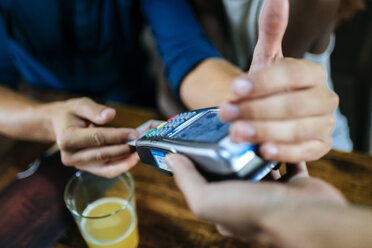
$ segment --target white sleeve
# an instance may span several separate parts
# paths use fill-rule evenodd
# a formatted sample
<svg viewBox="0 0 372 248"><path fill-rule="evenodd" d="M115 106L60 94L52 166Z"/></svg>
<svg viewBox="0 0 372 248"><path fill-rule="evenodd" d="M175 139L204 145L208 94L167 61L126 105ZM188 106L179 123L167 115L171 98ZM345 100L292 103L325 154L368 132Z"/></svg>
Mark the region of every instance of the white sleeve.
<svg viewBox="0 0 372 248"><path fill-rule="evenodd" d="M326 50L322 53L321 54L305 53L304 58L304 59L321 65L326 69L328 76L327 83L329 88L333 90L333 85L331 77L331 75L330 58L335 46L335 36L333 33L330 38L330 41L328 46Z"/></svg>
<svg viewBox="0 0 372 248"><path fill-rule="evenodd" d="M336 125L332 135L333 139L333 144L332 148L337 150L348 151L352 151L353 147L353 144L350 138L348 125L346 117L340 112L339 108L337 108L334 113L336 120ZM330 58L335 46L335 36L336 35L332 34L330 40L328 48L321 54L317 54L307 53L304 55L304 59L317 63L323 66L326 70L328 75L327 82L328 87L333 90L333 84L331 76Z"/></svg>
<svg viewBox="0 0 372 248"><path fill-rule="evenodd" d="M248 60L253 53L255 47L258 39L258 33L259 21L260 17L265 1L263 0L223 0L224 5L229 25L233 49L235 56L233 63L243 70L247 70L250 63Z"/></svg>

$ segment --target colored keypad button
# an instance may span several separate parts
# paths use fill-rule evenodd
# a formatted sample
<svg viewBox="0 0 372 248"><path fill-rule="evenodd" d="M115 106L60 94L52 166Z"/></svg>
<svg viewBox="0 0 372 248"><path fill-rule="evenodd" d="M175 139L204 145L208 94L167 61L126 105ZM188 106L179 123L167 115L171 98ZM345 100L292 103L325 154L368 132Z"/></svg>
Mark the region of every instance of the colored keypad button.
<svg viewBox="0 0 372 248"><path fill-rule="evenodd" d="M154 129L150 131L144 136L148 137L151 137L151 134L157 130L158 129Z"/></svg>
<svg viewBox="0 0 372 248"><path fill-rule="evenodd" d="M146 137L154 137L152 138L160 137L164 137L169 135L170 134L174 133L174 129L178 127L193 117L198 113L195 112L185 112L187 113L182 113L178 115L171 117L168 121L161 124L156 128L150 131L146 134Z"/></svg>

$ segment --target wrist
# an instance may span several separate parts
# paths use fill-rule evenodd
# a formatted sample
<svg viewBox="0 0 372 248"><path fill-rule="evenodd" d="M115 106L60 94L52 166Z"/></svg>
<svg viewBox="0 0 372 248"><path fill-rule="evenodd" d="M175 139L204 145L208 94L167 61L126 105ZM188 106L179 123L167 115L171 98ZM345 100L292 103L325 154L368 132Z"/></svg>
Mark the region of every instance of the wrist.
<svg viewBox="0 0 372 248"><path fill-rule="evenodd" d="M181 83L180 90L180 95L183 102L188 108L193 109L218 106L224 101L234 99L234 96L231 91L231 85L235 79L242 75L242 71L227 61L220 59L210 58L212 59L207 59L201 63L188 74ZM213 91L213 97L205 97L206 95L210 95Z"/></svg>
<svg viewBox="0 0 372 248"><path fill-rule="evenodd" d="M56 140L55 125L55 116L58 115L59 110L61 106L61 102L53 102L51 103L41 103L37 104L32 107L33 108L32 112L36 115L38 120L39 120L38 129L40 133L39 132L40 139L44 141L50 141L55 142Z"/></svg>
<svg viewBox="0 0 372 248"><path fill-rule="evenodd" d="M339 247L345 245L347 247L363 247L359 245L354 245L358 242L358 236L349 235L353 229L360 230L365 230L367 225L362 219L368 219L368 214L358 220L357 211L348 205L342 205L330 203L323 203L307 204L304 202L298 205L290 204L278 211L264 218L262 225L268 242L271 246L280 247ZM361 234L359 238L363 239L362 231L360 231ZM343 224L348 222L348 226ZM368 236L364 234L364 238ZM349 242L350 244L344 245Z"/></svg>

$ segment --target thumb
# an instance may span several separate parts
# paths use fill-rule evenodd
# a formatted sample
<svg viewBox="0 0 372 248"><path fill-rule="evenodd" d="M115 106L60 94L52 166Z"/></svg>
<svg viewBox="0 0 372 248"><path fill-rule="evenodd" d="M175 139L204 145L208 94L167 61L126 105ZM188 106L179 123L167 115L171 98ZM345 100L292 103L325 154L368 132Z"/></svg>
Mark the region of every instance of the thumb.
<svg viewBox="0 0 372 248"><path fill-rule="evenodd" d="M195 197L197 192L199 192L201 188L207 184L206 180L205 180L195 168L193 164L189 159L184 156L176 154L172 154L167 156L166 160L166 164L171 168L175 178L176 183L182 192L188 200L188 201L192 201L193 197Z"/></svg>
<svg viewBox="0 0 372 248"><path fill-rule="evenodd" d="M283 58L282 45L282 41L288 24L289 12L289 0L266 0L260 19L259 28L259 36L257 44L254 51L250 72L258 70L265 66L270 65L274 63L279 59Z"/></svg>
<svg viewBox="0 0 372 248"><path fill-rule="evenodd" d="M74 103L74 113L78 116L92 122L93 123L102 125L107 123L113 120L116 114L116 113L115 109L99 104L88 98L82 98L84 99L75 100L78 101Z"/></svg>

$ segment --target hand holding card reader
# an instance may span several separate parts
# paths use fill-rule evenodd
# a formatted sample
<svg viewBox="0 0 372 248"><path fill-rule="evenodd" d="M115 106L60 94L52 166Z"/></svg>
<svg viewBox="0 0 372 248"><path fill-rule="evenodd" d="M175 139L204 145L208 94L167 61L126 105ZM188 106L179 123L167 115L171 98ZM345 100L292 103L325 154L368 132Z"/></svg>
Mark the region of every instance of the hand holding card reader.
<svg viewBox="0 0 372 248"><path fill-rule="evenodd" d="M257 155L257 146L249 143L237 144L231 141L229 134L230 123L221 121L218 115L219 108L211 108L182 113L171 118L136 141L137 151L142 162L155 167L161 172L165 174L171 175L171 169L168 168L165 162L165 158L168 153L178 153L186 156L195 162L197 168L206 179L210 181L215 181L229 179L248 179L254 181L259 181L270 172L273 168L277 166L276 162L265 161Z"/></svg>

